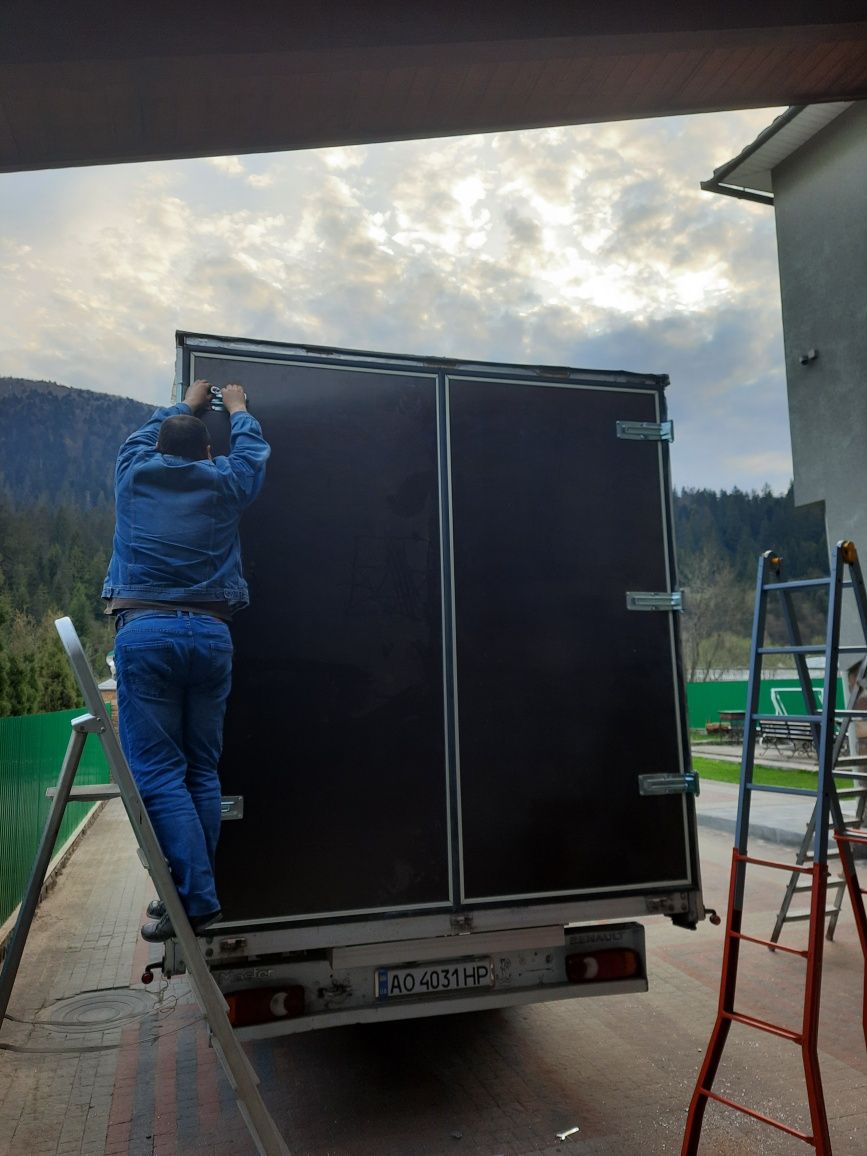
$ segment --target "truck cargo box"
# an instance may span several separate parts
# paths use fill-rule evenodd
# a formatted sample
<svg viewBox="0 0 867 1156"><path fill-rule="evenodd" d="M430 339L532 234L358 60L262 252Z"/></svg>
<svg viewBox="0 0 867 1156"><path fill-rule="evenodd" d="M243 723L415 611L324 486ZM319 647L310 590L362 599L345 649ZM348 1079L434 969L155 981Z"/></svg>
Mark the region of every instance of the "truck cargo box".
<svg viewBox="0 0 867 1156"><path fill-rule="evenodd" d="M253 601L232 625L236 655L221 769L225 816L217 860L223 922L208 935L261 934L261 951L291 928L297 945L394 940L399 926L415 933L561 923L661 912L689 924L702 916L679 644L664 375L453 361L178 333L177 395L200 376L219 386L240 381L273 449L265 489L242 521L243 562ZM228 417L216 411L207 417L216 451L227 450Z"/></svg>

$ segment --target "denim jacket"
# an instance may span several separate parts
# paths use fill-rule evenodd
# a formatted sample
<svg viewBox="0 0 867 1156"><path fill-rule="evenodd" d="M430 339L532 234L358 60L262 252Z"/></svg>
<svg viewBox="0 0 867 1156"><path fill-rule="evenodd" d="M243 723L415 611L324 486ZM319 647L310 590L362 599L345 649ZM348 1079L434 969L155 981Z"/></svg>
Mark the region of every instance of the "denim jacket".
<svg viewBox="0 0 867 1156"><path fill-rule="evenodd" d="M187 603L226 602L234 610L249 604L248 588L242 572L238 524L244 508L257 496L264 482L265 466L270 450L256 418L244 411L231 414L230 453L212 460L192 460L155 451L160 427L165 417L192 412L185 403L158 409L147 423L128 438L119 452L115 481L116 518L113 551L102 593L104 599L124 598Z"/></svg>

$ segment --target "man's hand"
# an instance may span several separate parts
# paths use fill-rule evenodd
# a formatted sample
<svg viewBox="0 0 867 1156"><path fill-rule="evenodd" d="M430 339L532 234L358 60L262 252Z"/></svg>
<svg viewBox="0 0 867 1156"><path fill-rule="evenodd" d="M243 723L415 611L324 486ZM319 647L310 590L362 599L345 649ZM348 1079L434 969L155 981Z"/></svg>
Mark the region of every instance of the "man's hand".
<svg viewBox="0 0 867 1156"><path fill-rule="evenodd" d="M230 384L223 387L221 391L222 399L226 410L230 415L236 412L241 412L246 411L246 395L242 386L238 384Z"/></svg>
<svg viewBox="0 0 867 1156"><path fill-rule="evenodd" d="M206 380L197 378L187 390L183 399L184 403L188 405L194 414L206 408L210 401L211 396L210 394L211 384Z"/></svg>

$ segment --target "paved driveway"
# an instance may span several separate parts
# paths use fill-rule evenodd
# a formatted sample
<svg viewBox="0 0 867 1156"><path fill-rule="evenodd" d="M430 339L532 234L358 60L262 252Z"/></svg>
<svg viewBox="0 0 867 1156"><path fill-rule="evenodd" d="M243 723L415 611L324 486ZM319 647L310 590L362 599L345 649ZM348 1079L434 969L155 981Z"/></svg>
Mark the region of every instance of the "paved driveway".
<svg viewBox="0 0 867 1156"><path fill-rule="evenodd" d="M650 919L647 934L651 990L642 996L572 1001L431 1020L344 1028L258 1043L248 1047L267 1102L295 1153L387 1156L605 1153L614 1156L680 1152L685 1113L711 1028L718 994L722 930L705 923L693 934ZM101 814L39 914L10 1010L21 1022L4 1024L0 1043L24 1050L0 1052L0 1155L86 1154L246 1154L255 1152L207 1040L198 1012L178 980L161 997L136 983L146 957L135 932L149 892L118 803ZM845 915L827 952L820 1047L836 1156L862 1156L867 1150L867 1064L860 1018L863 968L851 918ZM798 1126L807 1126L800 1052L790 1043L734 1027L718 1087ZM803 964L795 957L744 947L741 1009L796 1026L799 1022ZM706 1117L704 1152L714 1155L807 1152L806 1146L713 1104ZM706 901L722 911L727 893L731 835L703 828L701 840ZM768 935L784 876L756 868L748 897L747 931ZM756 845L770 857L791 855L790 847ZM561 1142L555 1133L576 1126L581 1130ZM80 1008L76 993L99 988Z"/></svg>

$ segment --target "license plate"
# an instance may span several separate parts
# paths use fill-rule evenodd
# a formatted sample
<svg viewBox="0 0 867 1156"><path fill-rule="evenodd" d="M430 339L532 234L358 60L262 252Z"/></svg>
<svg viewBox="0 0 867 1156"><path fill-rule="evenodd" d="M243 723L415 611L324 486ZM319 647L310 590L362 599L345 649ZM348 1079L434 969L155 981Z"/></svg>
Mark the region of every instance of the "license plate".
<svg viewBox="0 0 867 1156"><path fill-rule="evenodd" d="M375 973L375 993L377 999L382 1000L404 996L415 996L493 986L494 979L491 959L476 959L459 962L450 962L433 965L407 968L378 968Z"/></svg>

